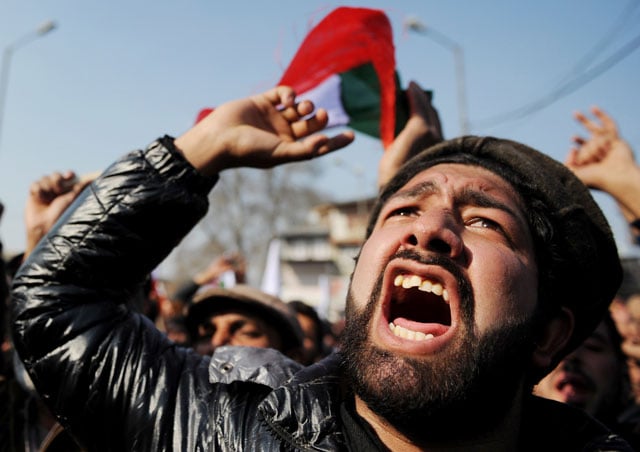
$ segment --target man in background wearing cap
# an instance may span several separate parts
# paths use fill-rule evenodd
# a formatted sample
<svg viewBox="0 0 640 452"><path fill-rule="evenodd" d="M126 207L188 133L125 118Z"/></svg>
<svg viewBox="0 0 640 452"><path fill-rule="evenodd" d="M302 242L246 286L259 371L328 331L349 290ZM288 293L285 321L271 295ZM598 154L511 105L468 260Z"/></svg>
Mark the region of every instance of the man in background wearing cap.
<svg viewBox="0 0 640 452"><path fill-rule="evenodd" d="M300 360L303 334L294 312L286 303L276 297L244 284L237 284L229 288L213 286L204 286L197 292L188 306L186 321L192 347L201 355L211 355L218 347L226 345L273 348L296 360Z"/></svg>
<svg viewBox="0 0 640 452"><path fill-rule="evenodd" d="M347 131L332 138L313 134L326 126L326 113L307 102L296 103L292 90L282 86L247 99L226 103L177 139L166 137L116 162L88 189L24 264L14 283L13 330L18 350L37 387L64 424L89 449L132 450L493 450L630 450L627 444L580 410L531 395L532 386L595 329L616 291L621 273L615 242L605 219L586 188L563 165L519 143L489 138L465 137L430 147L405 164L384 188L373 211L367 237L356 262L347 298L346 325L340 352L304 369L270 349L245 348L229 353L219 348L210 360L171 343L140 316L125 309L129 289L162 260L207 210L207 194L223 170L241 166L264 168L321 155L347 145L354 137ZM420 96L419 89L410 88L410 96ZM250 362L242 350L253 351Z"/></svg>

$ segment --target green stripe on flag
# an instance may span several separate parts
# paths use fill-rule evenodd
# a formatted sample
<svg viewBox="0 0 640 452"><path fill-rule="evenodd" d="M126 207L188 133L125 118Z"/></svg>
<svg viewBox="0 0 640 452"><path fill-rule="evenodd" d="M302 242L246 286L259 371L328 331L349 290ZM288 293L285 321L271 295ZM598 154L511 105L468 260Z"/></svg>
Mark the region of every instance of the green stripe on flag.
<svg viewBox="0 0 640 452"><path fill-rule="evenodd" d="M380 138L380 84L375 69L371 63L367 63L351 70L340 74L341 82L341 101L344 109L350 118L349 127L377 138ZM404 94L401 90L397 71L395 75L396 93L396 109L395 136L403 128L408 118L408 106Z"/></svg>
<svg viewBox="0 0 640 452"><path fill-rule="evenodd" d="M376 72L372 64L368 63L351 70L340 74L341 82L341 98L343 107L350 118L349 126L357 130L375 137L380 137L380 86Z"/></svg>

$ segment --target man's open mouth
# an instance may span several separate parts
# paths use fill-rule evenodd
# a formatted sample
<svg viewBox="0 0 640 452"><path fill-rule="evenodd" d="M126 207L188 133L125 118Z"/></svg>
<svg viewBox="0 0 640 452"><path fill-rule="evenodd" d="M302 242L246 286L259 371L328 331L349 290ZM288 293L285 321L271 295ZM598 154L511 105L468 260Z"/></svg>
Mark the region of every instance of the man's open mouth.
<svg viewBox="0 0 640 452"><path fill-rule="evenodd" d="M397 336L406 339L419 341L430 340L446 331L452 325L451 312L449 304L449 291L439 282L434 281L412 274L403 274L395 276L393 295L389 310L389 329Z"/></svg>
<svg viewBox="0 0 640 452"><path fill-rule="evenodd" d="M563 376L563 378L557 382L556 387L558 390L562 391L566 388L571 388L572 391L580 393L594 390L593 383L586 377L580 374L574 373L568 373Z"/></svg>

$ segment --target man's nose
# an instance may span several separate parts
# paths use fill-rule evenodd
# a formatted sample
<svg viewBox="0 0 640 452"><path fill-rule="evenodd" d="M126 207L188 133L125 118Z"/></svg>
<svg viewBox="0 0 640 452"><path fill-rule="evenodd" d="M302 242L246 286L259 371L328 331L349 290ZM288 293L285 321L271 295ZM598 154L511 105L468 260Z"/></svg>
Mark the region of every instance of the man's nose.
<svg viewBox="0 0 640 452"><path fill-rule="evenodd" d="M436 253L445 255L451 258L458 258L463 254L464 246L461 235L463 227L455 217L454 213L446 209L435 209L424 212L420 215L412 225L404 240L406 245L410 247L418 247L422 249Z"/></svg>
<svg viewBox="0 0 640 452"><path fill-rule="evenodd" d="M581 368L582 356L581 351L582 353L582 347L578 348L571 353L565 357L561 363L563 369L568 372L576 372Z"/></svg>
<svg viewBox="0 0 640 452"><path fill-rule="evenodd" d="M222 329L218 329L211 338L211 344L216 348L221 346L230 344L233 336L229 331Z"/></svg>

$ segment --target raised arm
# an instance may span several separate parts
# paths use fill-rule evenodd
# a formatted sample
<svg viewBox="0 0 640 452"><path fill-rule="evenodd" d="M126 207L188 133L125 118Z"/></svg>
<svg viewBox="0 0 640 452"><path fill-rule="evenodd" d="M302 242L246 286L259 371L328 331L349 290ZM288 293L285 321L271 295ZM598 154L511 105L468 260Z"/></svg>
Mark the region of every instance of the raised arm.
<svg viewBox="0 0 640 452"><path fill-rule="evenodd" d="M572 137L575 145L571 148L565 163L587 186L606 192L615 199L626 219L630 222L640 218L640 169L635 160L632 148L620 135L615 120L600 108L595 106L590 110L595 119L591 119L581 112L575 113L575 118L586 130L590 135L586 138L579 136Z"/></svg>
<svg viewBox="0 0 640 452"><path fill-rule="evenodd" d="M30 254L13 282L13 330L16 348L36 386L62 424L89 449L130 450L194 450L187 438L211 436L210 415L215 409L215 390L209 381L208 360L170 342L150 321L127 307L137 286L171 251L208 210L208 194L221 170L238 166L267 167L321 155L348 144L354 137L349 132L333 138L310 135L326 125L326 113L319 111L313 116L311 103L297 103L290 88L278 88L261 95L225 104L177 140L166 136L152 143L148 148L129 153L110 166L82 192Z"/></svg>
<svg viewBox="0 0 640 452"><path fill-rule="evenodd" d="M429 97L416 82L410 82L407 92L410 110L410 117L403 129L388 148L384 150L378 166L378 189L382 188L395 174L404 163L419 152L426 148L443 140L441 125L438 113L433 106Z"/></svg>

